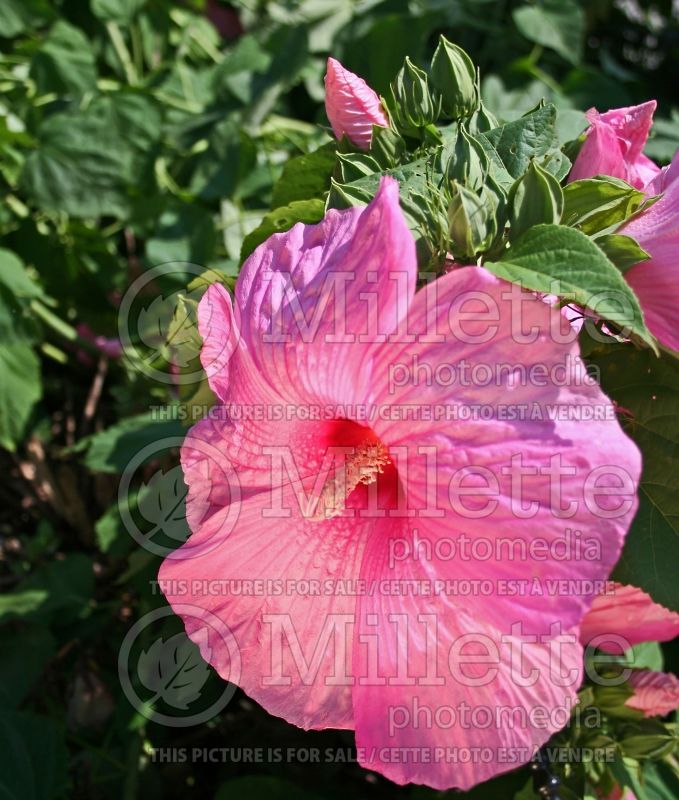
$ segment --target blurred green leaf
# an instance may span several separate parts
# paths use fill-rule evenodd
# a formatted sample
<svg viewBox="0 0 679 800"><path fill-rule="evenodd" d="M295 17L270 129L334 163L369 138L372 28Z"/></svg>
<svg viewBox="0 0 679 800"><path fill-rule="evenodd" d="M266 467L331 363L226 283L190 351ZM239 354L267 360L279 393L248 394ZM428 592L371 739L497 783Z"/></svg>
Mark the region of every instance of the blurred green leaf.
<svg viewBox="0 0 679 800"><path fill-rule="evenodd" d="M61 729L52 719L24 712L0 711L0 792L1 800L51 800L62 795L66 791L68 754Z"/></svg>
<svg viewBox="0 0 679 800"><path fill-rule="evenodd" d="M303 789L290 781L283 778L263 775L259 776L250 776L233 779L225 782L220 786L213 800L230 800L235 797L247 797L251 800L320 800L321 796Z"/></svg>
<svg viewBox="0 0 679 800"><path fill-rule="evenodd" d="M45 666L56 650L56 641L48 629L37 625L29 625L18 630L0 629L0 649L3 655L0 665L0 706L12 708L17 707L23 700L42 673Z"/></svg>
<svg viewBox="0 0 679 800"><path fill-rule="evenodd" d="M9 342L1 341L0 346L0 373L4 376L0 386L0 446L14 451L24 435L26 426L35 405L42 395L42 386L39 360L32 347L22 342Z"/></svg>
<svg viewBox="0 0 679 800"><path fill-rule="evenodd" d="M104 215L125 218L129 213L133 196L145 189L140 181L153 144L161 135L159 110L155 101L142 95L121 92L97 99L83 112L53 114L39 128L39 148L28 157L22 175L22 184L34 202L46 210L58 211L82 218L92 218Z"/></svg>
<svg viewBox="0 0 679 800"><path fill-rule="evenodd" d="M147 0L91 0L91 9L93 14L102 20L107 21L113 21L124 24L130 22L133 18L146 4Z"/></svg>
<svg viewBox="0 0 679 800"><path fill-rule="evenodd" d="M159 220L155 235L146 242L146 254L153 266L175 261L185 261L205 267L213 258L216 242L216 234L212 213L196 204L178 204L163 213Z"/></svg>
<svg viewBox="0 0 679 800"><path fill-rule="evenodd" d="M616 346L601 354L594 354L592 359L600 371L602 388L625 412L622 420L626 430L642 450L643 468L639 494L639 509L625 541L623 552L614 572L615 579L644 589L660 604L679 612L679 591L674 566L679 558L679 365L667 354L657 358L647 351L632 350L628 347Z"/></svg>
<svg viewBox="0 0 679 800"><path fill-rule="evenodd" d="M76 446L77 450L87 449L85 463L89 469L104 472L122 472L133 457L146 446L155 442L159 442L159 455L163 455L162 440L170 437L183 436L183 430L179 421L173 419L167 420L156 420L148 413L124 419L103 431L80 441ZM155 453L149 453L147 460L153 457Z"/></svg>
<svg viewBox="0 0 679 800"><path fill-rule="evenodd" d="M542 0L539 4L521 6L512 12L513 19L520 32L531 41L554 50L571 63L578 64L582 58L585 29L585 13L576 0Z"/></svg>
<svg viewBox="0 0 679 800"><path fill-rule="evenodd" d="M42 94L55 93L78 96L96 89L97 76L94 53L89 40L81 30L60 19L52 28L31 62L31 76L35 80L38 90Z"/></svg>
<svg viewBox="0 0 679 800"><path fill-rule="evenodd" d="M10 38L26 31L34 29L51 20L55 12L48 0L4 0L0 6L0 37Z"/></svg>
<svg viewBox="0 0 679 800"><path fill-rule="evenodd" d="M40 608L47 601L48 593L46 589L36 589L34 590L17 590L7 593L0 597L0 620L24 616L30 614Z"/></svg>

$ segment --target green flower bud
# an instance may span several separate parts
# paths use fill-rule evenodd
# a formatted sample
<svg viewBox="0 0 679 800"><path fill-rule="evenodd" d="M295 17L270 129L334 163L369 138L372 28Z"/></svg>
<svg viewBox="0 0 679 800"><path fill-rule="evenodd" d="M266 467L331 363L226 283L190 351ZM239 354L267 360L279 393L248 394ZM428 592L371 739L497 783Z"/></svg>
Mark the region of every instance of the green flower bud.
<svg viewBox="0 0 679 800"><path fill-rule="evenodd" d="M482 187L489 173L489 160L480 142L468 133L464 127L460 126L454 146L448 149L449 158L445 168L445 173L448 181L456 181L471 189L478 190Z"/></svg>
<svg viewBox="0 0 679 800"><path fill-rule="evenodd" d="M563 192L559 182L553 175L540 167L536 162L532 161L525 174L514 183L509 192L509 206L510 240L514 240L533 226L540 224L558 224L561 219L564 201Z"/></svg>
<svg viewBox="0 0 679 800"><path fill-rule="evenodd" d="M445 116L455 119L460 119L471 116L479 106L479 95L474 65L466 52L441 36L432 60L431 69L431 77L433 86L441 96L442 111Z"/></svg>
<svg viewBox="0 0 679 800"><path fill-rule="evenodd" d="M404 64L391 86L391 90L394 102L392 117L397 127L406 134L417 134L419 130L435 122L440 112L440 102L435 102L429 89L427 74L413 63L406 57Z"/></svg>
<svg viewBox="0 0 679 800"><path fill-rule="evenodd" d="M484 194L480 195L454 180L452 187L452 198L448 208L449 235L452 252L456 259L465 258L473 258L480 253L488 249L497 235L497 225L495 209Z"/></svg>

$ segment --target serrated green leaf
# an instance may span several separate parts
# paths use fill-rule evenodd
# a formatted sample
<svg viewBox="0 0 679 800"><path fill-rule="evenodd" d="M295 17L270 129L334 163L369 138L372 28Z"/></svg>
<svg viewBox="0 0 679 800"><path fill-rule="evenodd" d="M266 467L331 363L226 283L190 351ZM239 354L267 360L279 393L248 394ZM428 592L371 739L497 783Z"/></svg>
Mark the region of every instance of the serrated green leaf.
<svg viewBox="0 0 679 800"><path fill-rule="evenodd" d="M560 225L538 225L528 231L507 249L499 261L489 262L484 265L500 277L534 291L556 294L561 298L593 310L602 318L634 334L653 347L654 339L646 327L639 302L619 271L589 237L575 229Z"/></svg>
<svg viewBox="0 0 679 800"><path fill-rule="evenodd" d="M556 130L556 107L551 104L547 104L530 112L522 117L478 136L481 141L485 138L496 151L513 180L519 178L527 169L532 159L540 159L553 150L557 149L558 141Z"/></svg>

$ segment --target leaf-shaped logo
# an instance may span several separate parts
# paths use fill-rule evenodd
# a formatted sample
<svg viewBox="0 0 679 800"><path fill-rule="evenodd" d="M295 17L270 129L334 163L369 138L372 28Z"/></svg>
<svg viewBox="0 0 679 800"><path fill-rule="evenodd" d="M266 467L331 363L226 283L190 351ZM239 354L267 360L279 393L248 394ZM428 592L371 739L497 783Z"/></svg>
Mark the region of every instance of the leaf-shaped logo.
<svg viewBox="0 0 679 800"><path fill-rule="evenodd" d="M181 294L177 299L173 315L169 326L166 330L166 339L165 343L168 360L180 368L185 368L196 359L201 349L202 341L198 329L197 311L198 301L202 293L202 289L196 289L187 294Z"/></svg>
<svg viewBox="0 0 679 800"><path fill-rule="evenodd" d="M141 342L156 352L161 349L165 343L168 329L173 317L181 291L177 291L165 297L159 295L147 306L141 309L137 318L137 333Z"/></svg>
<svg viewBox="0 0 679 800"><path fill-rule="evenodd" d="M157 471L147 483L141 487L137 497L137 508L146 521L153 525L152 529L145 534L145 539L151 539L160 531L172 539L182 542L186 541L189 531L186 519L186 499L187 489L183 479L183 472L180 464L165 472L161 469Z"/></svg>
<svg viewBox="0 0 679 800"><path fill-rule="evenodd" d="M159 638L145 651L140 654L137 667L140 680L145 687L154 693L152 698L146 701L148 705L153 705L159 700L176 709L185 710L198 698L210 674L209 667L203 659L199 647L190 640L185 633L181 632L165 640ZM203 650L207 652L207 629L202 629L199 633Z"/></svg>

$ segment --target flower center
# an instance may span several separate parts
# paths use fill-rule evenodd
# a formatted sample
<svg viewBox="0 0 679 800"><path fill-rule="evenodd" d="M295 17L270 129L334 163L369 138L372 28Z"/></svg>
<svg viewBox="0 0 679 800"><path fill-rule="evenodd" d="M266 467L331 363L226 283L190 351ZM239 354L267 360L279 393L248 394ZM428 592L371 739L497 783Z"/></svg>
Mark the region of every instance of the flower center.
<svg viewBox="0 0 679 800"><path fill-rule="evenodd" d="M384 475L386 469L390 472L395 470L387 448L370 429L347 420L339 420L334 423L328 439L328 444L343 451L337 458L336 467L325 481L317 497L313 499L309 512L309 519L320 520L338 516L346 510L348 501L358 487L377 483L379 476Z"/></svg>

